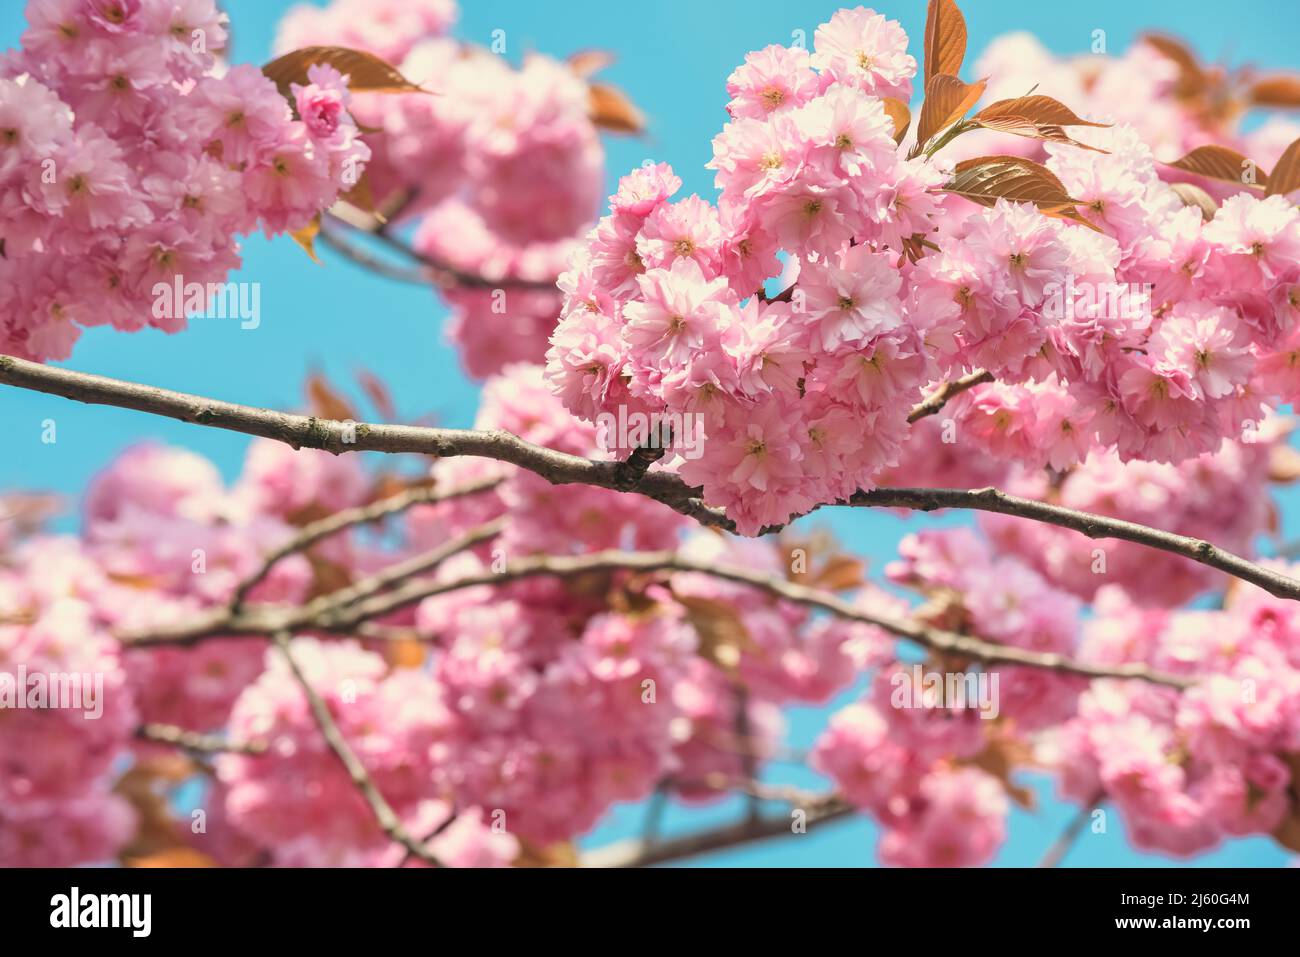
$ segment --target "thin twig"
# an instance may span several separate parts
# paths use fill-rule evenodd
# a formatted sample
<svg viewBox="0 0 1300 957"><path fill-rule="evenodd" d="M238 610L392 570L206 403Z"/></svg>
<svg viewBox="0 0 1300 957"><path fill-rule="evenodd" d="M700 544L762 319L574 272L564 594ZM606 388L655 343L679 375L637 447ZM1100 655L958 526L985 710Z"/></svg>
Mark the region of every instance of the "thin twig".
<svg viewBox="0 0 1300 957"><path fill-rule="evenodd" d="M368 236L397 252L422 264L425 284L431 282L443 288L492 289L517 289L554 292L558 294L555 277L543 279L527 279L516 277L488 277L459 269L417 250L378 221L371 218L344 219L341 208L322 217L322 235L329 233L331 245L367 268L373 268L374 259L343 239L343 234L331 222L350 227L360 234Z"/></svg>
<svg viewBox="0 0 1300 957"><path fill-rule="evenodd" d="M750 724L748 690L744 684L738 681L733 685L733 705L735 709L735 731L738 743L743 785L751 789L748 794L747 815L750 820L758 820L760 813L760 800L752 789L757 788L758 761L753 747L754 741Z"/></svg>
<svg viewBox="0 0 1300 957"><path fill-rule="evenodd" d="M428 287L435 284L435 274L428 265L409 266L392 263L372 254L349 240L344 232L336 226L332 217L323 217L319 237L322 243L364 269L386 279Z"/></svg>
<svg viewBox="0 0 1300 957"><path fill-rule="evenodd" d="M191 752L205 754L234 753L250 755L264 754L267 750L267 743L260 741L238 742L231 741L216 735L206 734L187 730L175 725L156 723L141 725L136 731L136 736L143 740L177 746Z"/></svg>
<svg viewBox="0 0 1300 957"><path fill-rule="evenodd" d="M301 528L295 536L265 556L259 569L239 585L231 601L232 607L236 609L242 606L250 592L265 579L276 564L291 555L304 551L323 540L350 528L374 523L422 504L433 504L490 491L501 484L500 477L483 480L448 489L426 486L412 488L364 506L342 510Z"/></svg>
<svg viewBox="0 0 1300 957"><path fill-rule="evenodd" d="M434 570L449 558L466 551L500 534L507 524L504 516L473 528L459 536L427 551L382 569L368 577L336 591L324 595L303 607L299 613L303 621L327 623L335 611L353 606L373 596Z"/></svg>
<svg viewBox="0 0 1300 957"><path fill-rule="evenodd" d="M950 399L978 385L994 381L993 374L985 370L979 370L963 377L945 382L923 401L913 408L906 421L914 423L921 419L938 413Z"/></svg>
<svg viewBox="0 0 1300 957"><path fill-rule="evenodd" d="M743 820L737 823L674 838L662 839L652 844L637 840L622 841L594 850L582 856L580 863L583 867L625 868L647 866L674 861L794 833L792 816L787 815ZM817 802L797 809L805 811L804 825L809 829L849 817L855 809L833 796L819 797Z"/></svg>
<svg viewBox="0 0 1300 957"><path fill-rule="evenodd" d="M428 832L420 841L421 846L427 846L432 841L441 835L457 821L460 812L453 805L449 811L448 816L439 824ZM403 867L415 859L415 855L409 849L398 866Z"/></svg>
<svg viewBox="0 0 1300 957"><path fill-rule="evenodd" d="M305 695L314 718L327 744L347 772L353 783L370 808L379 826L390 839L406 848L410 854L435 867L441 866L441 862L425 847L409 834L394 811L376 787L365 768L346 741L329 711L328 705L314 689L294 657L288 632L277 632L272 639L289 666L293 676Z"/></svg>
<svg viewBox="0 0 1300 957"><path fill-rule="evenodd" d="M1102 802L1105 796L1104 792L1100 792L1081 807L1064 830L1037 865L1040 868L1054 868L1060 865L1091 818L1092 813Z"/></svg>
<svg viewBox="0 0 1300 957"><path fill-rule="evenodd" d="M829 613L841 619L872 625L929 649L989 664L1021 665L1092 678L1136 679L1181 689L1192 686L1196 679L1158 672L1141 663L1106 666L1077 661L1055 653L1037 652L935 628L918 621L867 612L829 592L744 568L691 559L673 552L604 551L582 555L530 555L511 562L499 571L488 570L445 581L414 580L364 600L348 603L324 600L304 608L259 606L231 615L228 608L206 613L162 630L117 636L124 645L190 644L211 636L253 636L277 632L315 629L349 634L362 624L407 608L428 598L479 586L496 586L539 576L566 578L597 572L634 571L694 572L754 587L775 597Z"/></svg>

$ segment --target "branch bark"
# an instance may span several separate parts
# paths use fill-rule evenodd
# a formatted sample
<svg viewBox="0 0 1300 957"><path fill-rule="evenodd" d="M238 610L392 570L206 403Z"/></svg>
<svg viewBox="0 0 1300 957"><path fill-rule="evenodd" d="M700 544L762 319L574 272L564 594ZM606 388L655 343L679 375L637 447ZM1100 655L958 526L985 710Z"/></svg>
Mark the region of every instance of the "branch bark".
<svg viewBox="0 0 1300 957"><path fill-rule="evenodd" d="M963 377L945 382L923 401L913 408L907 419L908 423L915 423L921 419L938 413L950 399L981 384L994 382L993 374L985 370L979 370Z"/></svg>
<svg viewBox="0 0 1300 957"><path fill-rule="evenodd" d="M462 270L418 251L368 214L354 215L344 207L339 206L322 218L321 237L332 247L363 267L402 281L421 282L445 288L480 289L518 289L559 293L555 277L542 280L533 280L514 277L490 277ZM359 234L369 236L402 255L422 264L424 268L417 273L406 272L359 249L346 238L334 223L350 227Z"/></svg>
<svg viewBox="0 0 1300 957"><path fill-rule="evenodd" d="M589 852L581 857L580 865L584 867L625 868L642 867L684 859L719 850L737 847L793 833L791 816L748 818L737 823L678 837L658 840L652 843L636 840L620 842ZM853 808L837 798L827 796L819 804L806 808L806 825L809 829L849 817L855 812Z"/></svg>
<svg viewBox="0 0 1300 957"><path fill-rule="evenodd" d="M267 555L258 570L239 585L231 602L236 610L243 604L252 590L265 579L275 565L291 555L304 551L323 540L345 530L366 524L372 524L421 504L433 504L489 491L500 485L501 478L492 478L445 490L430 486L412 488L367 505L340 511L303 527L294 537Z"/></svg>
<svg viewBox="0 0 1300 957"><path fill-rule="evenodd" d="M267 752L267 743L260 741L238 742L228 740L220 736L190 731L171 724L149 723L138 728L135 735L141 739L152 742L176 746L188 751L205 754L236 753L251 755L259 755Z"/></svg>
<svg viewBox="0 0 1300 957"><path fill-rule="evenodd" d="M443 865L425 846L410 835L392 808L376 787L365 768L348 744L330 713L326 703L315 690L292 654L289 633L280 631L273 639L276 646L285 659L294 678L304 693L314 718L328 746L347 772L353 783L370 808L379 826L390 839L406 848L408 854L436 867Z"/></svg>
<svg viewBox="0 0 1300 957"><path fill-rule="evenodd" d="M1065 507L1010 495L993 488L969 490L953 489L879 488L856 493L847 504L862 507L899 507L928 512L948 508L972 509L1026 518L1076 531L1092 539L1118 539L1166 551L1221 571L1257 586L1278 597L1300 601L1300 581L1222 549L1205 540L1188 537L1123 520L1074 510Z"/></svg>
<svg viewBox="0 0 1300 957"><path fill-rule="evenodd" d="M258 606L243 610L219 609L161 631L118 636L123 644L136 647L169 644L188 645L212 636L252 636L313 629L350 635L365 624L432 597L474 587L495 586L540 576L567 578L598 572L625 571L668 571L697 573L752 587L767 594L847 620L878 627L925 648L989 664L1020 665L1091 678L1135 679L1181 689L1194 685L1194 679L1159 672L1140 664L1100 666L1052 653L1034 652L936 628L915 620L889 617L865 611L831 593L739 567L696 561L672 552L637 552L607 551L575 556L530 556L509 563L500 571L489 570L447 581L414 579L385 592L361 597L344 593L325 596L303 608Z"/></svg>
<svg viewBox="0 0 1300 957"><path fill-rule="evenodd" d="M1057 839L1036 866L1040 868L1055 868L1061 864L1090 820L1093 812L1105 799L1105 791L1096 794L1093 799L1082 805Z"/></svg>
<svg viewBox="0 0 1300 957"><path fill-rule="evenodd" d="M671 473L647 471L627 490L625 464L615 461L597 461L538 446L502 430L466 430L342 422L251 407L43 365L0 354L0 383L95 404L114 406L281 441L295 448L316 448L337 454L355 451L406 452L444 457L467 456L490 458L531 471L553 484L582 484L645 495L706 526L734 531L734 525L721 510L706 505L696 490ZM1077 531L1092 538L1115 538L1163 550L1222 571L1285 599L1300 600L1300 581L1219 548L1207 542L1129 522L1008 495L992 488L974 490L884 488L859 492L838 506L906 508L927 511L945 508L973 509L1025 517ZM766 527L764 534L779 531L784 525Z"/></svg>

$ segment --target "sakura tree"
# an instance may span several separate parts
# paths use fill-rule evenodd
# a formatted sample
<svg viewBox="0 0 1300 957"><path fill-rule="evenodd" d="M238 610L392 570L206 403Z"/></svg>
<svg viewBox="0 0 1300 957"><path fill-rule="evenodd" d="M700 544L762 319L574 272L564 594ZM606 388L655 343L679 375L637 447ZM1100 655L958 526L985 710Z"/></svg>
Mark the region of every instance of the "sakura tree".
<svg viewBox="0 0 1300 957"><path fill-rule="evenodd" d="M1284 558L1255 554L1279 524L1269 485L1298 477L1285 411L1300 390L1300 127L1283 119L1243 132L1247 110L1300 108L1297 78L1207 67L1173 37L1152 35L1121 56L1059 61L1025 35L997 40L965 82L966 22L953 0L932 0L919 44L883 13L840 9L804 44L751 51L722 84L731 102L712 146L716 196L686 195L670 162L648 162L621 178L603 213L603 129L635 133L644 119L621 92L591 79L606 55L529 56L520 67L451 37L453 0L341 0L286 16L277 58L262 68L222 61L229 23L210 0L29 0L22 47L0 59L0 384L253 436L233 483L202 455L154 443L129 447L85 488L75 535L47 531L48 500L28 492L0 500L0 865L645 866L867 815L880 827L879 862L896 866L983 866L997 856L1029 772L1047 773L1082 815L1112 809L1134 847L1186 857L1251 834L1300 850L1300 578ZM237 238L259 229L333 247L361 268L431 287L454 308L450 334L470 375L485 380L474 429L362 421L396 417L378 381L364 411L317 377L305 413L261 409L49 365L70 356L81 325L180 330L239 263ZM829 508L975 511L974 526L913 531L878 577L804 518ZM770 767L785 759L783 708L828 702L856 689L804 756L826 789L808 792L771 783ZM663 838L652 827L656 802L706 804L737 794L751 802L748 816L722 828ZM652 820L641 841L577 850L615 804L650 799Z"/></svg>

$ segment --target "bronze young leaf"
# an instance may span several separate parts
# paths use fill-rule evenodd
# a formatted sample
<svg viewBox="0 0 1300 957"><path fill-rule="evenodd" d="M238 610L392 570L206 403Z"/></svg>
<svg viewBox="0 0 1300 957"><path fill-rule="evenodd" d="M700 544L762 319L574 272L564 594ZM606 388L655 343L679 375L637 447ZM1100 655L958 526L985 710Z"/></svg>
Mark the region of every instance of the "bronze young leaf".
<svg viewBox="0 0 1300 957"><path fill-rule="evenodd" d="M924 75L927 86L933 77L940 74L957 76L963 63L967 40L967 30L964 17L954 0L929 0L924 37Z"/></svg>
<svg viewBox="0 0 1300 957"><path fill-rule="evenodd" d="M262 69L263 74L276 83L277 87L286 98L292 99L291 84L307 84L307 72L312 65L328 64L349 78L347 87L354 92L382 92L387 93L430 92L408 80L394 67L371 53L343 47L317 46L294 50L266 64Z"/></svg>

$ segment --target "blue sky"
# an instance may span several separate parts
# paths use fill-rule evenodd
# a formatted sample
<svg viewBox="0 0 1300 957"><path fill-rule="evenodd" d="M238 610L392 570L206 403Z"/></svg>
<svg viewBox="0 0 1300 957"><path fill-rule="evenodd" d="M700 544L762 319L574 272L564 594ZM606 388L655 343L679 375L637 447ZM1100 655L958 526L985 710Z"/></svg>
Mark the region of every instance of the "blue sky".
<svg viewBox="0 0 1300 957"><path fill-rule="evenodd" d="M176 337L152 331L128 335L102 329L85 334L69 367L255 405L289 409L301 404L302 382L313 369L345 382L359 369L371 370L390 385L403 418L431 414L444 426L469 426L477 405L477 388L465 378L441 331L447 312L432 292L378 279L324 252L325 267L313 265L291 241L253 237L244 244L244 267L236 279L262 284L262 324L255 330L241 330L236 322L202 321ZM560 56L591 47L614 51L619 59L602 77L625 88L651 119L646 137L607 139L609 181L646 159L671 162L689 192L712 196L710 141L724 121L725 78L749 50L813 31L844 3L817 0L660 0L624 5L602 0L464 0L458 37L487 44L497 28L506 31L507 57L533 50ZM1094 0L1086 4L961 0L970 30L971 59L994 37L1009 30L1027 29L1058 53L1087 53L1095 30L1105 29L1110 50L1121 51L1144 29L1158 27L1188 38L1205 59L1249 60L1263 67L1295 68L1293 1L1241 0L1230 5L1204 0ZM128 444L151 438L187 447L212 458L229 478L237 474L248 441L239 436L114 409L87 407L30 392L0 391L0 425L7 439L0 461L0 489L51 489L74 499L92 475ZM697 864L870 865L874 860L875 828L863 820L703 858ZM998 865L1034 864L1074 813L1042 786L1038 811L1015 813ZM845 543L877 569L893 555L900 534L919 525L869 510L843 510L826 520ZM233 21L236 61L262 63L268 59L275 25L289 0L225 0ZM1083 835L1066 863L1087 866L1165 865L1179 862L1132 851L1114 814L1106 835ZM1266 839L1233 842L1194 863L1240 866L1274 866L1288 857ZM738 808L732 802L704 811L670 810L663 828L669 834L729 819ZM878 10L902 21L917 48L924 16L925 0L880 0ZM644 808L620 806L587 845L636 834ZM795 709L790 714L791 745L806 747L824 724L827 709ZM15 47L23 27L23 1L5 0L0 6L0 47ZM771 780L816 787L816 776L774 767ZM1300 500L1283 495L1285 526L1295 532ZM58 443L41 444L41 422L50 417L58 423Z"/></svg>

